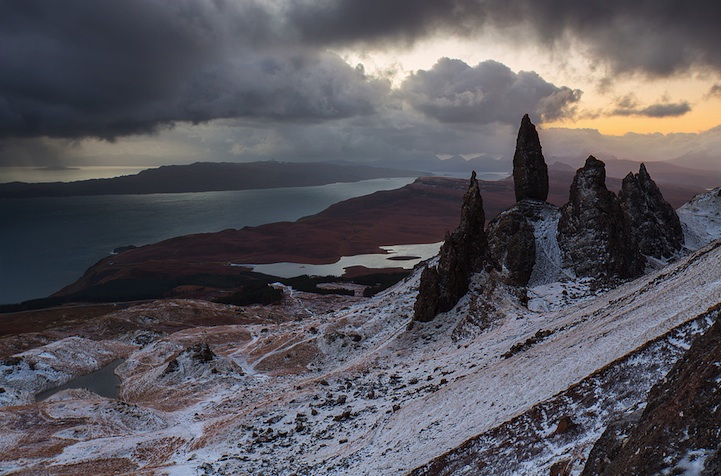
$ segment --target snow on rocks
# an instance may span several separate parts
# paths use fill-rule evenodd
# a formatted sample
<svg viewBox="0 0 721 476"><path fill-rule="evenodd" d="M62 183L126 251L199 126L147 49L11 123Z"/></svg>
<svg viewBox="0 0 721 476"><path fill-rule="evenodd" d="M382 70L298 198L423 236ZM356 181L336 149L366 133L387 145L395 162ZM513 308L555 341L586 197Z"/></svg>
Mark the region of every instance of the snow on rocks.
<svg viewBox="0 0 721 476"><path fill-rule="evenodd" d="M312 306L312 297L296 292L288 305L247 312L243 322L172 330L172 316L167 316L165 331L134 347L117 371L122 380L121 403L73 389L44 402L0 409L0 424L9 430L0 436L3 470L76 467L103 463L128 472L161 471L173 474L394 474L408 472L481 434L487 448L515 460L518 474L531 474L533 465L547 469L558 463L580 464L610 415L638 406L645 384L663 373L666 360L637 352L649 342L663 339L662 356L672 356L687 347L689 336L703 329L703 322L687 324L688 331L673 333L721 300L721 243L717 242L650 274L591 298L597 291L581 281L569 281L559 288L539 277L532 293L546 286L545 305L525 307L516 290L484 271L471 277L470 291L453 307L426 324L412 320L421 271L370 299L344 302L344 307L333 311ZM627 396L601 398L611 381L597 377L621 361L638 384ZM73 361L73 357L50 345L23 352L21 362ZM549 266L556 260L552 241L555 214L549 212L533 237L545 243ZM64 343L83 348L81 363L113 345L74 338ZM70 368L53 363L54 371L70 373ZM531 426L530 440L517 437ZM617 389L630 380L614 380ZM53 418L42 420L43 411Z"/></svg>
<svg viewBox="0 0 721 476"><path fill-rule="evenodd" d="M721 237L721 187L696 195L693 199L679 208L677 213L681 222L685 238L685 247L691 250L695 250Z"/></svg>
<svg viewBox="0 0 721 476"><path fill-rule="evenodd" d="M581 471L592 447L610 423L621 420L637 418L644 407L648 392L652 386L664 376L696 337L707 330L717 318L718 310L704 314L637 349L628 355L611 363L580 382L512 419L467 441L457 448L416 469L412 474L418 476L429 474L440 475L494 475L509 474L534 476L540 474L554 474L553 469L564 467L573 475Z"/></svg>
<svg viewBox="0 0 721 476"><path fill-rule="evenodd" d="M548 203L538 209L538 218L534 223L534 233L536 249L535 263L528 283L529 287L539 286L560 281L564 279L575 277L571 270L562 269L561 251L558 244L557 235L558 222L560 217L560 210Z"/></svg>
<svg viewBox="0 0 721 476"><path fill-rule="evenodd" d="M644 345L699 315L721 299L721 287L708 285L721 279L721 270L706 264L721 259L721 248L710 247L665 269L609 291L596 299L554 312L534 313L523 309L511 295L499 302L499 313L507 316L480 332L450 338L472 310L473 299L466 295L455 308L429 323L415 323L411 330L405 330L410 317L410 306L406 306L406 317L389 317L381 337L364 337L357 346L329 346L314 373L283 382L275 379L263 383L268 387L279 385L288 392L265 401L256 400L257 410L218 430L215 448L227 456L213 460L209 454L204 464L209 474L254 471L269 474L387 474L410 471L421 461L428 461L471 438L503 425ZM380 299L345 310L337 315L345 332L392 311L391 302ZM602 420L609 411L599 407L597 419L580 444L562 444L544 455L549 465L554 461L551 455L587 450L601 430ZM557 420L548 420L542 434L548 436L557 430ZM634 368L653 366L640 357L629 361ZM334 318L329 316L327 325L318 332L334 332ZM507 357L503 356L517 344L529 342ZM585 426L587 420L571 415L571 421ZM233 447L229 442L240 442L240 447Z"/></svg>
<svg viewBox="0 0 721 476"><path fill-rule="evenodd" d="M96 370L130 351L131 346L113 341L95 341L75 336L64 339L20 353L0 361L0 387L6 391L0 394L0 404L11 405L33 402L35 394L58 386L76 377Z"/></svg>

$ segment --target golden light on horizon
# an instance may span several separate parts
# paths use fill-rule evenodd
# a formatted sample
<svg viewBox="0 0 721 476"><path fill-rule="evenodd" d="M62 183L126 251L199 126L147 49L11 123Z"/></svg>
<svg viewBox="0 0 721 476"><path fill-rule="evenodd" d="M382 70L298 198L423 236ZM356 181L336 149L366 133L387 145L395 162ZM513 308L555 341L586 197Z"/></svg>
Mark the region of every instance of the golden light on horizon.
<svg viewBox="0 0 721 476"><path fill-rule="evenodd" d="M721 82L715 75L704 72L689 73L684 76L665 78L647 78L631 75L609 78L607 69L592 62L582 51L573 50L562 54L530 46L511 46L494 41L493 33L472 41L449 38L424 40L408 48L338 52L351 64L362 63L369 74L385 76L397 87L412 73L421 69L428 70L442 57L457 58L473 66L489 59L505 64L514 71L534 71L546 80L560 87L564 86L584 91L572 117L543 123L544 127L595 129L603 134L618 136L630 133L645 134L699 133L721 125L721 95L708 96L712 86ZM654 106L682 106L688 104L688 112L654 116L644 113L644 109ZM627 109L624 114L617 111L625 98Z"/></svg>

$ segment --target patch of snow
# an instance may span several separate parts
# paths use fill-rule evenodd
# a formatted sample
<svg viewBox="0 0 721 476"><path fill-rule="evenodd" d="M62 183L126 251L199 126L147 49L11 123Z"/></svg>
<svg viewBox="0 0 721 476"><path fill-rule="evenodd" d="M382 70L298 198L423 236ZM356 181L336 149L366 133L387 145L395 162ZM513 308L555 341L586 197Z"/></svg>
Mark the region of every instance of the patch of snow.
<svg viewBox="0 0 721 476"><path fill-rule="evenodd" d="M560 281L564 279L571 279L574 277L570 271L562 268L561 251L557 239L557 229L560 216L560 210L555 207L547 206L542 206L539 211L540 218L533 222L535 242L535 251L536 259L529 282L529 287L539 286Z"/></svg>
<svg viewBox="0 0 721 476"><path fill-rule="evenodd" d="M95 371L119 357L121 353L126 352L129 346L109 341L95 341L79 337L69 337L58 341L17 354L0 362L0 386L6 390L5 394L0 394L0 404L13 404L26 401L29 396L59 386L76 377Z"/></svg>
<svg viewBox="0 0 721 476"><path fill-rule="evenodd" d="M528 309L535 312L546 312L559 310L579 302L589 300L596 297L601 292L592 288L593 278L584 277L568 281L549 283L528 288Z"/></svg>
<svg viewBox="0 0 721 476"><path fill-rule="evenodd" d="M662 472L663 475L675 475L682 474L686 476L701 476L705 467L705 460L714 452L704 449L703 449L689 451L673 468L667 469Z"/></svg>
<svg viewBox="0 0 721 476"><path fill-rule="evenodd" d="M721 187L720 187L701 194L697 195L690 201L677 209L677 213L681 222L685 239L685 247L691 250L696 250L720 238L721 238Z"/></svg>

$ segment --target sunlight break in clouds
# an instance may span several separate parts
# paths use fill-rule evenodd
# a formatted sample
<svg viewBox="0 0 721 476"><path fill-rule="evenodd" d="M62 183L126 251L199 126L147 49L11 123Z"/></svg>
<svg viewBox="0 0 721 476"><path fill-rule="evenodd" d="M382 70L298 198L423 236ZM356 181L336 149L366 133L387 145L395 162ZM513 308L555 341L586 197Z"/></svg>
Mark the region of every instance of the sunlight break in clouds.
<svg viewBox="0 0 721 476"><path fill-rule="evenodd" d="M694 133L701 142L721 120L719 30L716 24L721 8L714 2L691 0L678 9L673 2L652 5L615 0L597 4L567 0L550 4L525 0L402 0L390 3L380 0L231 1L183 0L170 4L158 0L41 2L0 0L0 40L9 48L0 48L0 164L144 162L164 163L203 160L256 160L281 155L288 160L382 160L402 156L410 160L421 155L485 154L508 157L513 148L513 126L526 111L541 127L588 128L615 135L629 133ZM634 92L637 101L632 107L619 107L616 100ZM138 143L149 149L138 157ZM664 145L643 140L648 148Z"/></svg>

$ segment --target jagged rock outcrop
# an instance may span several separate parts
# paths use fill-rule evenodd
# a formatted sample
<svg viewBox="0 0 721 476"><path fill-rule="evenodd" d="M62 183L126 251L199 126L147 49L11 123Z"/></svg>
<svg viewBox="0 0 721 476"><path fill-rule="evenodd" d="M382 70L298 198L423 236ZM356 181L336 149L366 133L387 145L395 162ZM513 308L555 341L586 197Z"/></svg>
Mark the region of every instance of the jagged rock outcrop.
<svg viewBox="0 0 721 476"><path fill-rule="evenodd" d="M584 166L578 170L572 182L568 203L562 207L558 227L557 237L564 264L574 270L577 276L585 276L597 278L602 281L611 281L617 278L631 278L639 275L644 271L645 261L629 228L616 195L607 189L605 183L605 164L590 155Z"/></svg>
<svg viewBox="0 0 721 476"><path fill-rule="evenodd" d="M548 170L543 156L539 138L535 126L531 122L527 113L522 119L518 134L513 161L513 173L516 201L527 199L546 201L548 195L549 186L548 175Z"/></svg>
<svg viewBox="0 0 721 476"><path fill-rule="evenodd" d="M721 441L718 436L721 425L721 389L718 384L721 374L721 321L717 321L693 343L685 355L680 359L663 380L650 390L647 404L639 421L611 425L594 446L582 474L586 476L596 476L678 474L721 475Z"/></svg>
<svg viewBox="0 0 721 476"><path fill-rule="evenodd" d="M556 226L560 211L554 204L532 200L523 200L491 220L486 231L489 247L490 256L501 269L506 283L515 286L532 286L561 280L561 261L556 238Z"/></svg>
<svg viewBox="0 0 721 476"><path fill-rule="evenodd" d="M426 267L422 272L418 295L414 308L414 320L425 322L432 320L438 313L449 311L469 289L471 275L482 270L488 261L488 246L484 229L485 217L482 200L475 172L472 173L468 190L464 196L460 224L454 232L447 234L439 254L439 260L436 267Z"/></svg>
<svg viewBox="0 0 721 476"><path fill-rule="evenodd" d="M640 164L639 174L629 173L623 180L619 197L619 201L632 234L639 247L640 253L658 258L668 258L681 249L684 242L683 230L678 216L671 205L664 199L661 192L649 175L644 164Z"/></svg>
<svg viewBox="0 0 721 476"><path fill-rule="evenodd" d="M206 363L210 362L214 360L216 356L214 352L213 353L208 344L203 342L194 345L186 350L191 357L194 362L201 363Z"/></svg>
<svg viewBox="0 0 721 476"><path fill-rule="evenodd" d="M528 206L528 202L523 201L500 214L489 223L487 233L489 251L495 262L499 264L506 277L508 284L519 286L527 285L532 273L536 257L536 250L534 228L528 219L532 217L533 210Z"/></svg>
<svg viewBox="0 0 721 476"><path fill-rule="evenodd" d="M169 361L163 373L163 375L171 374L180 370L181 366L179 359L184 359L195 364L207 364L215 360L216 355L210 348L207 343L198 343L184 350L175 358Z"/></svg>

